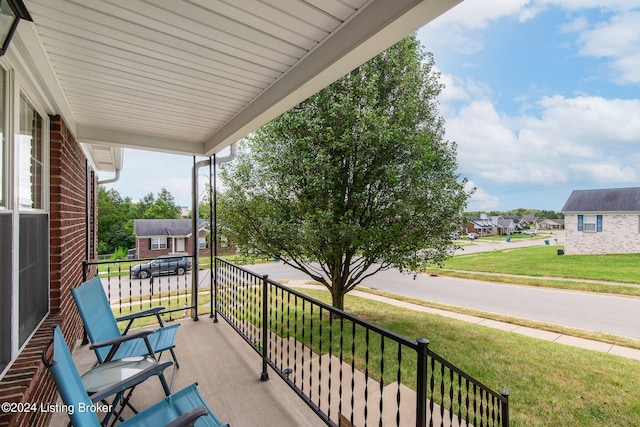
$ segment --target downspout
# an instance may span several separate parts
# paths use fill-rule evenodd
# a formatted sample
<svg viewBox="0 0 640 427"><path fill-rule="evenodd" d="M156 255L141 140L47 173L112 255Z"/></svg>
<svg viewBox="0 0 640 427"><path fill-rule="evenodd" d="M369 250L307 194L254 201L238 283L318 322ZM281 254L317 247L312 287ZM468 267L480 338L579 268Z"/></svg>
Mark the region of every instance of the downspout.
<svg viewBox="0 0 640 427"><path fill-rule="evenodd" d="M218 322L216 309L218 305L217 296L218 271L216 264L218 253L217 222L217 213L214 209L216 202L216 192L214 191L216 183L216 153L209 160L209 189L210 193L209 202L209 214L210 220L209 224L210 234L213 244L209 246L210 272L210 318L213 318L214 323Z"/></svg>
<svg viewBox="0 0 640 427"><path fill-rule="evenodd" d="M193 257L192 278L192 303L191 316L196 322L198 319L197 311L198 301L199 266L198 229L198 218L199 214L197 181L198 175L198 171L200 167L209 166L209 177L211 181L211 158L197 162L195 156L193 157L192 180L192 234L194 237L192 240ZM234 143L230 147L230 151L229 155L222 157L214 157L214 164L226 163L233 160L236 156L236 147ZM215 201L215 187L214 190L214 203ZM211 268L216 267L212 265Z"/></svg>
<svg viewBox="0 0 640 427"><path fill-rule="evenodd" d="M104 180L99 180L97 184L99 185L111 183L116 182L119 180L121 169L117 168L115 171L115 176L112 178Z"/></svg>

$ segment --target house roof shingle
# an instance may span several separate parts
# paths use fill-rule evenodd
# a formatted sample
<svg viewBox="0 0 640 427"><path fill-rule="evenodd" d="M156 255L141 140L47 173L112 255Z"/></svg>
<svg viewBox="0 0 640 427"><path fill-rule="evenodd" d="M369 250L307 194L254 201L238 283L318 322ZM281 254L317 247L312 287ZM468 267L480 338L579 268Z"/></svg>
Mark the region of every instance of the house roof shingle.
<svg viewBox="0 0 640 427"><path fill-rule="evenodd" d="M574 190L570 195L561 212L640 212L640 187L631 187L627 188L600 189L582 190Z"/></svg>
<svg viewBox="0 0 640 427"><path fill-rule="evenodd" d="M192 219L136 219L134 222L134 234L138 237L165 236L187 236L191 235ZM206 221L202 219L198 220L199 229L206 227Z"/></svg>

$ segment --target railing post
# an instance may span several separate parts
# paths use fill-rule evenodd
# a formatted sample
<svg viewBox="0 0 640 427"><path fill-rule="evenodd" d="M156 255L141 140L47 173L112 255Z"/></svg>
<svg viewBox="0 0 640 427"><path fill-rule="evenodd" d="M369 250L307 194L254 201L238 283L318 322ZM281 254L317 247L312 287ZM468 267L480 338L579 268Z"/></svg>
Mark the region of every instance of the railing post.
<svg viewBox="0 0 640 427"><path fill-rule="evenodd" d="M509 404L508 399L510 394L506 391L502 390L500 393L504 399L501 402L502 423L502 427L509 427Z"/></svg>
<svg viewBox="0 0 640 427"><path fill-rule="evenodd" d="M262 371L260 381L264 382L269 380L267 359L268 333L268 275L263 275L262 298L262 350L261 348L262 356Z"/></svg>
<svg viewBox="0 0 640 427"><path fill-rule="evenodd" d="M212 302L211 311L213 319L213 323L218 323L218 317L217 315L218 305L218 258L216 255L211 261L212 265L212 272L210 280L214 282L210 284L213 291L211 299Z"/></svg>
<svg viewBox="0 0 640 427"><path fill-rule="evenodd" d="M216 265L218 253L217 242L217 212L216 189L216 153L209 157L209 213L210 241L214 242L209 247L210 269L210 312L211 310L210 318L213 318L213 324L218 322L216 309L217 307L217 270Z"/></svg>
<svg viewBox="0 0 640 427"><path fill-rule="evenodd" d="M427 360L429 340L420 337L417 341L417 362L416 407L416 427L425 427L427 424L427 370L428 361Z"/></svg>

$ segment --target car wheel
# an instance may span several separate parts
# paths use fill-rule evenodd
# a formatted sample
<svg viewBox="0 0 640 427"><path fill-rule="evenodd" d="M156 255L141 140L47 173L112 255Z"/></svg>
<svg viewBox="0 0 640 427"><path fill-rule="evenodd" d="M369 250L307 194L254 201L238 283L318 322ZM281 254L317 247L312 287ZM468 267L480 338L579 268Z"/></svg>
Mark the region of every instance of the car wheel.
<svg viewBox="0 0 640 427"><path fill-rule="evenodd" d="M176 270L176 274L179 275L184 275L186 271L184 267L178 267Z"/></svg>
<svg viewBox="0 0 640 427"><path fill-rule="evenodd" d="M141 270L138 274L138 278L141 279L145 279L149 277L149 273L145 270Z"/></svg>

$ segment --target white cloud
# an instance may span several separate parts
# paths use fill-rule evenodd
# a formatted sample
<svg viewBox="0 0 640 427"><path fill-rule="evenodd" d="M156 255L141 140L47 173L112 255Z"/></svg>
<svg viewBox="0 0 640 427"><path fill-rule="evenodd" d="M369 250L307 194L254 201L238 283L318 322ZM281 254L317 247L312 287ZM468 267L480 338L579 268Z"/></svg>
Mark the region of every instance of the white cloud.
<svg viewBox="0 0 640 427"><path fill-rule="evenodd" d="M640 0L533 0L530 7L540 8L542 9L551 6L571 11L574 11L588 9L599 9L609 11L625 11L640 7Z"/></svg>
<svg viewBox="0 0 640 427"><path fill-rule="evenodd" d="M447 117L447 138L457 142L459 166L462 174L475 176L495 184L533 184L550 187L566 184L580 185L585 182L590 182L607 184L632 182L640 177L639 159L635 145L640 139L640 100L610 100L598 97L584 97L568 98L557 96L540 100L538 105L541 110L540 115L512 116L499 113L489 100L472 101L452 117Z"/></svg>
<svg viewBox="0 0 640 427"><path fill-rule="evenodd" d="M579 42L581 46L579 53L586 56L611 59L610 65L614 72L614 78L621 83L640 83L640 40L640 12L636 11L616 15L609 21L598 25L593 28L583 31L579 37Z"/></svg>
<svg viewBox="0 0 640 427"><path fill-rule="evenodd" d="M475 189L474 193L470 197L468 205L466 209L468 211L489 211L496 210L500 207L500 202L499 198L490 194L481 188L478 188L474 182L468 181L464 189L468 192Z"/></svg>
<svg viewBox="0 0 640 427"><path fill-rule="evenodd" d="M508 1L500 0L465 0L429 24L435 27L449 27L452 25L458 25L467 30L473 29L484 28L492 21L507 16L519 15L524 9L526 5L530 3L529 0L512 0Z"/></svg>
<svg viewBox="0 0 640 427"><path fill-rule="evenodd" d="M436 66L436 71L440 72L440 82L446 86L439 96L440 101L444 102L459 101L466 101L479 98L484 98L492 95L492 91L488 84L480 82L468 77L463 79L454 76L450 74L441 73Z"/></svg>
<svg viewBox="0 0 640 427"><path fill-rule="evenodd" d="M446 46L446 49L467 55L471 55L484 49L484 40L479 30L486 28L492 21L508 16L517 15L530 0L465 0L419 30L419 37L424 42L428 49L433 50L433 46ZM441 36L446 33L445 39Z"/></svg>

